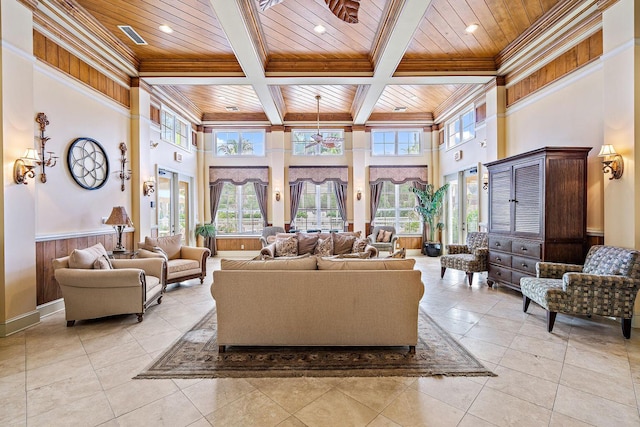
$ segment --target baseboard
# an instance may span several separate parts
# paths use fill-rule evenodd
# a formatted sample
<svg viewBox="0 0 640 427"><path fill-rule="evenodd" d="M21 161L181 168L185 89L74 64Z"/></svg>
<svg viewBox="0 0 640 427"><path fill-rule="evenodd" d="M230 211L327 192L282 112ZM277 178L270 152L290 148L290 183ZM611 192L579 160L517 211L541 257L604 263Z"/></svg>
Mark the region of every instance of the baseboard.
<svg viewBox="0 0 640 427"><path fill-rule="evenodd" d="M21 331L27 328L35 325L40 322L40 315L39 311L35 310L18 316L0 323L0 337L6 337Z"/></svg>
<svg viewBox="0 0 640 427"><path fill-rule="evenodd" d="M61 298L60 299L49 302L38 306L37 309L40 314L40 317L43 318L48 316L57 312L65 309L64 300L65 299Z"/></svg>

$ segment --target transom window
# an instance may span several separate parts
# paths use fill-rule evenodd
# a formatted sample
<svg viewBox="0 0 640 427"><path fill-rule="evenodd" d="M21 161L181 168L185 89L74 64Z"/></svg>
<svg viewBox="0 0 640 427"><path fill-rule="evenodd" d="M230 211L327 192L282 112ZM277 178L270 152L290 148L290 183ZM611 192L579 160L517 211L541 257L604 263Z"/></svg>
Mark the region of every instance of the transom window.
<svg viewBox="0 0 640 427"><path fill-rule="evenodd" d="M342 155L344 152L344 130L320 130L323 140L322 142L314 142L313 136L317 134L318 130L297 130L293 129L291 133L293 155L298 155L302 156L309 155Z"/></svg>
<svg viewBox="0 0 640 427"><path fill-rule="evenodd" d="M263 227L263 219L259 207L253 182L241 185L237 185L230 183L224 183L222 192L216 216L217 233L222 235L227 234L261 234Z"/></svg>
<svg viewBox="0 0 640 427"><path fill-rule="evenodd" d="M372 153L374 156L381 155L389 156L410 155L416 155L420 154L421 148L421 130L375 130L371 132L372 140Z"/></svg>
<svg viewBox="0 0 640 427"><path fill-rule="evenodd" d="M420 234L422 225L420 218L415 209L417 201L415 195L411 190L411 183L395 184L389 181L383 183L383 186L378 207L374 221L375 225L383 225L394 226L398 234Z"/></svg>
<svg viewBox="0 0 640 427"><path fill-rule="evenodd" d="M190 131L191 127L190 124L172 112L163 108L161 110L161 136L162 140L169 142L186 150L189 150L190 144Z"/></svg>
<svg viewBox="0 0 640 427"><path fill-rule="evenodd" d="M469 140L475 138L475 111L473 107L472 108L464 112L446 124L447 142L448 149L458 144Z"/></svg>
<svg viewBox="0 0 640 427"><path fill-rule="evenodd" d="M220 156L265 156L265 130L221 130L215 132L215 155Z"/></svg>
<svg viewBox="0 0 640 427"><path fill-rule="evenodd" d="M337 205L337 199L334 190L334 183L330 181L318 185L310 182L304 182L297 214L295 220L295 225L297 229L304 230L316 229L325 230L343 230L344 223L339 213Z"/></svg>

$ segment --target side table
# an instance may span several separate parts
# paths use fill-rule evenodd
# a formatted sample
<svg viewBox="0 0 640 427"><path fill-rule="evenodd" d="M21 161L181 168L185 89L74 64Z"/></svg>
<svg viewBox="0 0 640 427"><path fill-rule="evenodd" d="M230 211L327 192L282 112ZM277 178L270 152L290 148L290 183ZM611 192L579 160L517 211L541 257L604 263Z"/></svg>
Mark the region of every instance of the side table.
<svg viewBox="0 0 640 427"><path fill-rule="evenodd" d="M136 257L138 253L138 251L133 251L127 250L125 251L117 252L111 251L107 251L107 255L112 259L132 259Z"/></svg>

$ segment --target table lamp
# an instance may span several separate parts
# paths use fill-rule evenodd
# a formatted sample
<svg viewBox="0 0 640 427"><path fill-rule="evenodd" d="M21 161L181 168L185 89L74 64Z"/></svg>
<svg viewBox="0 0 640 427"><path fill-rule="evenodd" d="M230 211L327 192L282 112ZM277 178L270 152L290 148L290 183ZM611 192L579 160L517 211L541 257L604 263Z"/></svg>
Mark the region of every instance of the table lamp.
<svg viewBox="0 0 640 427"><path fill-rule="evenodd" d="M122 234L125 227L129 226L133 226L131 219L129 218L125 209L123 206L117 206L113 207L112 211L109 217L105 222L105 224L112 225L116 231L118 236L117 244L113 251L114 252L123 252L127 250L122 244Z"/></svg>

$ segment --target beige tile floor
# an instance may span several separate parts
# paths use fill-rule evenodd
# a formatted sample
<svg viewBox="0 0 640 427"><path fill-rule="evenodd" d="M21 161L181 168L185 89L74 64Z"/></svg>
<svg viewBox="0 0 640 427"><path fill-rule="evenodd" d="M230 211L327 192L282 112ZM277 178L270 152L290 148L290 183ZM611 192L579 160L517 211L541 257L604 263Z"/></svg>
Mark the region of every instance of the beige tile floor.
<svg viewBox="0 0 640 427"><path fill-rule="evenodd" d="M215 305L209 293L210 278L203 287L195 280L169 290L161 305L152 306L139 325L134 315L78 322L74 328L66 328L63 312L42 319L41 324L7 338L0 338L0 426L63 426L162 426L441 426L640 426L640 329L633 330L631 340L623 340L619 323L609 319L587 319L558 315L553 335L546 332L544 310L532 303L529 314L522 314L520 294L505 288L489 289L482 277L469 288L462 273L451 270L440 280L438 259L417 256L417 265L423 272L425 294L421 304L445 328L499 376L490 377L416 378L342 378L131 380L140 371ZM210 271L220 266L218 258L210 260Z"/></svg>

